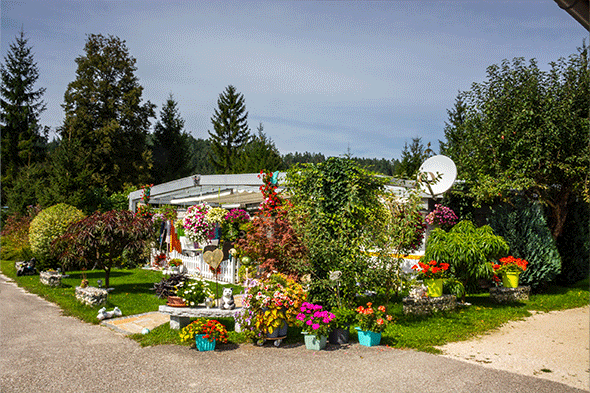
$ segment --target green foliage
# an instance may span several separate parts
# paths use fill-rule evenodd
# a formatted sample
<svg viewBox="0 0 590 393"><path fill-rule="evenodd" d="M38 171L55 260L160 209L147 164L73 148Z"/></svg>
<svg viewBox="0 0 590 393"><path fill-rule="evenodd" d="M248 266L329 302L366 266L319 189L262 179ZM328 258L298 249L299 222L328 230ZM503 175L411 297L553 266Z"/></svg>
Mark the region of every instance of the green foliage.
<svg viewBox="0 0 590 393"><path fill-rule="evenodd" d="M212 154L211 147L211 141L207 139L197 139L185 132L184 136L186 145L189 152L187 166L191 174L215 174L215 167L210 162L208 157Z"/></svg>
<svg viewBox="0 0 590 393"><path fill-rule="evenodd" d="M494 209L493 213L489 218L489 224L497 235L502 236L510 248L510 254L515 257L524 259L529 262L526 270L520 276L519 280L522 285L529 285L535 290L541 289L554 280L561 268L561 261L556 244L548 228L541 209L538 203L531 202L522 198L517 198L510 204L504 204Z"/></svg>
<svg viewBox="0 0 590 393"><path fill-rule="evenodd" d="M292 210L296 228L308 250L308 264L306 273L311 274L310 293L312 302L327 305L336 305L335 293L329 285L329 271L341 271L340 287L341 295L345 305L351 304L359 290L357 283L367 270L368 256L361 252L361 246L374 236L375 224L383 211L383 206L378 199L386 179L373 176L349 159L332 157L320 164L296 165L288 171L286 188L293 204Z"/></svg>
<svg viewBox="0 0 590 393"><path fill-rule="evenodd" d="M109 192L121 191L127 184L138 185L148 183L151 155L146 142L150 124L150 118L154 117L154 105L149 102L141 103L143 89L135 75L136 61L129 53L124 41L117 37L89 34L84 49L85 53L77 58L76 79L68 85L64 98L65 117L63 126L59 130L62 140L77 140L80 144L79 148L87 157L86 167L91 173L90 181L83 187L92 189L106 187ZM80 156L80 151L76 149L72 153Z"/></svg>
<svg viewBox="0 0 590 393"><path fill-rule="evenodd" d="M43 129L39 123L40 115L45 109L45 105L41 98L46 90L43 88L35 90L34 86L39 77L39 72L32 53L32 47L28 46L28 40L22 30L20 36L16 37L15 42L10 44L9 49L0 68L0 126L2 163L1 168L1 181L2 185L1 202L2 206L6 206L6 198L13 186L20 171L35 163L41 162L44 158L47 141L47 129Z"/></svg>
<svg viewBox="0 0 590 393"><path fill-rule="evenodd" d="M75 207L65 204L57 204L41 211L31 222L29 230L29 241L33 255L39 262L38 268L49 267L56 267L55 260L52 255L53 249L52 242L64 234L70 225L84 218L84 213Z"/></svg>
<svg viewBox="0 0 590 393"><path fill-rule="evenodd" d="M590 265L590 204L583 201L579 198L575 198L575 201L570 204L570 211L564 229L561 235L557 240L557 246L560 252L562 263L562 268L561 273L558 277L558 282L563 284L570 285L584 278L588 278Z"/></svg>
<svg viewBox="0 0 590 393"><path fill-rule="evenodd" d="M158 184L178 179L192 174L192 169L188 160L190 152L185 133L183 132L184 122L178 111L177 104L171 93L161 111L159 120L154 127L152 152L153 160L152 174L154 183Z"/></svg>
<svg viewBox="0 0 590 393"><path fill-rule="evenodd" d="M588 170L590 163L590 148L588 141L590 126L589 112L590 104L589 85L588 48L584 43L578 53L552 63L549 72L541 71L533 59L527 65L521 57L510 62L506 60L500 65L493 65L487 68L487 81L473 84L471 91L460 93L453 111L449 111L450 121L445 129L446 142L440 148L458 164L458 177L467 181L470 194L479 202L490 202L504 200L512 195L511 190L523 191L528 198L537 199L548 208L548 223L554 238L558 237L563 230L571 195L578 195L590 200Z"/></svg>
<svg viewBox="0 0 590 393"><path fill-rule="evenodd" d="M2 231L0 235L1 246L0 249L2 259L17 260L29 260L32 256L29 240L29 231L30 223L41 210L38 206L28 206L27 214L23 215L15 213L7 217L5 222L2 227Z"/></svg>
<svg viewBox="0 0 590 393"><path fill-rule="evenodd" d="M418 170L422 163L428 158L434 155L433 151L430 147L430 142L425 149L420 137L412 138L412 142L409 146L405 143L402 153L400 165L397 168L395 176L410 179L415 179Z"/></svg>
<svg viewBox="0 0 590 393"><path fill-rule="evenodd" d="M209 157L211 162L216 169L216 173L236 173L236 163L242 151L251 140L251 136L247 122L248 112L246 112L245 101L243 95L236 92L235 86L229 85L226 89L224 93L220 94L217 103L218 107L215 110L214 115L211 119L213 126L214 132L208 131L211 143L211 153Z"/></svg>
<svg viewBox="0 0 590 393"><path fill-rule="evenodd" d="M460 221L448 233L437 227L431 232L427 242L425 254L422 260L427 261L433 260L450 264L449 272L463 283L468 293L476 293L479 289L479 280L489 280L493 274L489 263L493 260L508 255L509 247L502 237L494 235L491 227L487 226L477 228L469 221Z"/></svg>
<svg viewBox="0 0 590 393"><path fill-rule="evenodd" d="M283 161L279 151L272 140L263 132L263 126L261 122L258 128L258 135L255 135L249 143L245 146L243 151L240 155L236 162L235 169L235 173L257 173L262 170L269 169L273 171L283 169Z"/></svg>
<svg viewBox="0 0 590 393"><path fill-rule="evenodd" d="M105 213L97 212L90 216L73 224L55 243L55 254L67 267L82 266L86 267L93 266L104 269L105 273L105 285L109 287L109 277L111 269L116 266L134 267L147 260L146 250L148 241L153 234L153 229L151 219L136 216L130 211L120 211L114 210Z"/></svg>

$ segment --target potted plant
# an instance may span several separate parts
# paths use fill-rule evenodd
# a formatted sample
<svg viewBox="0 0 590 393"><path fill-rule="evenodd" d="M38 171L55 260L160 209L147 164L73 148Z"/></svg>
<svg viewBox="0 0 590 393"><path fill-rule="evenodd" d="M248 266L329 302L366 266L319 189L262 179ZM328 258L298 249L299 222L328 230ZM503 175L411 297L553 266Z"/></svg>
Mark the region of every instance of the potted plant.
<svg viewBox="0 0 590 393"><path fill-rule="evenodd" d="M519 275L526 270L528 263L525 259L517 258L511 256L499 259L500 264L493 264L493 269L496 276L500 276L502 278L503 286L507 288L517 288L519 280Z"/></svg>
<svg viewBox="0 0 590 393"><path fill-rule="evenodd" d="M242 299L244 308L248 309L251 314L255 316L251 321L251 324L242 328L251 329L259 340L270 339L279 339L284 338L287 334L287 329L289 324L294 324L302 304L306 297L306 294L300 284L280 273L275 273L266 279L261 281L255 280L247 280L246 285L246 293Z"/></svg>
<svg viewBox="0 0 590 393"><path fill-rule="evenodd" d="M214 350L217 341L224 343L227 343L228 333L226 328L218 321L213 319L199 318L188 325L181 330L180 335L181 340L186 342L195 341L196 347L199 351L210 351Z"/></svg>
<svg viewBox="0 0 590 393"><path fill-rule="evenodd" d="M332 344L344 344L349 343L350 327L355 320L356 312L352 309L344 307L339 307L332 310L335 317L331 323L331 330L329 334L329 342Z"/></svg>
<svg viewBox="0 0 590 393"><path fill-rule="evenodd" d="M325 348L331 321L334 320L334 314L321 308L323 306L305 302L301 306L300 311L296 317L297 323L302 329L303 331L305 343L307 349L320 350Z"/></svg>
<svg viewBox="0 0 590 393"><path fill-rule="evenodd" d="M205 282L201 279L193 279L191 280L184 281L178 285L177 290L177 296L181 298L185 304L189 307L197 307L199 304L204 302L208 294L205 290Z"/></svg>
<svg viewBox="0 0 590 393"><path fill-rule="evenodd" d="M440 263L433 260L427 263L419 262L411 268L419 271L418 278L422 278L427 286L427 297L438 297L442 296L444 279L447 277L447 272L449 268L449 264L442 262Z"/></svg>
<svg viewBox="0 0 590 393"><path fill-rule="evenodd" d="M453 210L445 206L440 204L436 204L434 210L427 215L425 219L426 223L432 226L438 226L444 229L448 229L457 224L458 220L457 216Z"/></svg>
<svg viewBox="0 0 590 393"><path fill-rule="evenodd" d="M168 263L170 268L173 273L180 273L182 269L183 263L183 262L181 259L177 258L172 258Z"/></svg>
<svg viewBox="0 0 590 393"><path fill-rule="evenodd" d="M204 243L209 241L214 237L215 225L207 221L206 217L209 210L208 205L204 204L194 205L189 207L183 219L183 225L185 234L191 241L199 243Z"/></svg>
<svg viewBox="0 0 590 393"><path fill-rule="evenodd" d="M365 307L360 305L356 310L357 314L356 315L357 327L354 328L358 331L359 344L366 346L375 346L380 344L381 338L381 333L393 319L391 315L386 314L386 309L383 305L373 308L372 302L368 302Z"/></svg>

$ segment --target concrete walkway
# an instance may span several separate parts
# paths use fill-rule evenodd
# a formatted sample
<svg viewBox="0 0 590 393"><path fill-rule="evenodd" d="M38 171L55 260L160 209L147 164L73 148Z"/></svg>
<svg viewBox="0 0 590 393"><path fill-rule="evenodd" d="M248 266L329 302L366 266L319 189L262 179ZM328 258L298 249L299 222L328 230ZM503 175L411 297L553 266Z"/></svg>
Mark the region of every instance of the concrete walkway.
<svg viewBox="0 0 590 393"><path fill-rule="evenodd" d="M145 328L151 330L161 325L170 321L170 315L158 312L151 312L144 314L127 316L105 320L101 324L123 334L133 334L140 333Z"/></svg>
<svg viewBox="0 0 590 393"><path fill-rule="evenodd" d="M3 393L18 392L227 392L435 392L533 392L546 393L583 391L559 383L487 368L447 358L409 350L395 350L383 346L370 348L354 344L343 348L331 347L325 351L308 351L301 345L279 347L243 345L238 347L229 345L223 346L213 352L202 353L184 346L163 346L142 348L135 342L104 326L91 325L63 315L58 307L34 295L27 293L0 275L0 389Z"/></svg>

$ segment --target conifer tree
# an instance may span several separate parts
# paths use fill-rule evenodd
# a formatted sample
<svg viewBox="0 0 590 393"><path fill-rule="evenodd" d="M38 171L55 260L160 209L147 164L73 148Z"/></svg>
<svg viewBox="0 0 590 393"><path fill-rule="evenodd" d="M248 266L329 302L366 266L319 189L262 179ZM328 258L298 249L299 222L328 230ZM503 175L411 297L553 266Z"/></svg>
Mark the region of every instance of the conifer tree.
<svg viewBox="0 0 590 393"><path fill-rule="evenodd" d="M214 132L209 131L212 152L209 159L216 169L217 173L233 173L237 171L235 167L236 162L243 149L250 141L252 137L249 131L247 120L248 115L243 94L237 93L234 86L229 85L224 92L219 97L217 103L219 108L215 109L214 115L211 119L213 126Z"/></svg>
<svg viewBox="0 0 590 393"><path fill-rule="evenodd" d="M39 122L40 115L45 109L45 103L41 100L46 88L35 89L35 84L39 77L39 72L32 53L32 47L27 45L28 40L22 30L11 45L0 68L0 126L2 166L1 164L2 205L6 204L6 197L12 188L20 171L27 167L44 159L44 153L47 140L47 130L42 128Z"/></svg>
<svg viewBox="0 0 590 393"><path fill-rule="evenodd" d="M135 73L137 69L135 65L136 61L129 53L124 41L117 37L89 34L84 50L85 54L76 59L77 64L76 79L68 85L64 98L65 121L60 131L62 140L78 140L81 147L89 157L89 168L92 172L92 182L86 186L101 189L106 186L109 192L121 191L127 183L138 186L147 182L150 176L151 154L147 146L147 138L150 125L150 118L154 117L154 105L148 101L142 105L142 88Z"/></svg>
<svg viewBox="0 0 590 393"><path fill-rule="evenodd" d="M258 133L245 147L243 152L240 156L235 167L237 172L244 173L256 173L266 169L274 171L283 169L283 162L280 153L273 142L264 132L263 124L260 122L258 129Z"/></svg>
<svg viewBox="0 0 590 393"><path fill-rule="evenodd" d="M190 170L188 161L189 157L188 145L186 136L183 131L184 125L184 121L180 116L176 102L171 93L160 113L160 119L155 125L152 151L153 157L153 181L157 184L173 180L190 175Z"/></svg>

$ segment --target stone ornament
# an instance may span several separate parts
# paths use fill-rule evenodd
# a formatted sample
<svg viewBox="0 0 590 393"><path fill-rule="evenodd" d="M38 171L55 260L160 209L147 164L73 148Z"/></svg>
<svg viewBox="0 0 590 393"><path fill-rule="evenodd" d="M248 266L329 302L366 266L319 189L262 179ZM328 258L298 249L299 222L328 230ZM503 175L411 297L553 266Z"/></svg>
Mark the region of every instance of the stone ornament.
<svg viewBox="0 0 590 393"><path fill-rule="evenodd" d="M117 307L116 307L111 311L107 312L105 307L104 307L99 310L97 317L97 319L101 320L108 319L115 317L119 317L123 315L122 314L121 310Z"/></svg>
<svg viewBox="0 0 590 393"><path fill-rule="evenodd" d="M217 249L213 251L207 251L203 254L203 258L206 264L207 263L212 269L216 270L219 266L221 263L223 259L223 251L219 249Z"/></svg>
<svg viewBox="0 0 590 393"><path fill-rule="evenodd" d="M235 305L233 293L233 289L231 288L224 288L223 293L223 297L222 295L220 309L231 310L235 309Z"/></svg>

